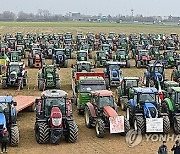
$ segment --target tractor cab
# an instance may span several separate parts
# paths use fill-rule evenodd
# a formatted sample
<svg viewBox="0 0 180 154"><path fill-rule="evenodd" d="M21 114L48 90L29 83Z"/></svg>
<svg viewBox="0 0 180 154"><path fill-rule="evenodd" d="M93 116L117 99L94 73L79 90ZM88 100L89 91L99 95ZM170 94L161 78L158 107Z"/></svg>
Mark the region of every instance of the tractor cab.
<svg viewBox="0 0 180 154"><path fill-rule="evenodd" d="M22 57L25 58L25 54L24 45L16 45L16 51L20 51Z"/></svg>
<svg viewBox="0 0 180 154"><path fill-rule="evenodd" d="M9 38L8 41L8 48L12 49L10 50L15 50L16 38Z"/></svg>
<svg viewBox="0 0 180 154"><path fill-rule="evenodd" d="M92 59L92 49L90 45L90 44L85 43L84 45L83 43L80 49L80 50L84 50L88 51L89 58Z"/></svg>
<svg viewBox="0 0 180 154"><path fill-rule="evenodd" d="M9 55L10 53L10 58L9 58L11 62L17 62L21 61L21 51L10 51Z"/></svg>
<svg viewBox="0 0 180 154"><path fill-rule="evenodd" d="M103 44L101 48L101 50L105 51L108 55L108 56L111 60L112 56L112 52L111 48L109 44Z"/></svg>
<svg viewBox="0 0 180 154"><path fill-rule="evenodd" d="M163 90L162 91L164 95L164 99L165 98L169 97L169 93L171 88L174 87L179 87L179 83L178 83L174 81L164 81Z"/></svg>
<svg viewBox="0 0 180 154"><path fill-rule="evenodd" d="M56 49L55 48L54 53L52 57L52 60L53 58L52 64L57 65L60 67L65 67L66 68L68 64L68 62L66 58L65 51L65 49Z"/></svg>
<svg viewBox="0 0 180 154"><path fill-rule="evenodd" d="M151 46L149 50L150 56L153 58L151 59L158 60L160 55L159 47L157 46Z"/></svg>
<svg viewBox="0 0 180 154"><path fill-rule="evenodd" d="M86 61L80 61L76 63L76 71L79 72L91 72L91 63Z"/></svg>
<svg viewBox="0 0 180 154"><path fill-rule="evenodd" d="M89 60L88 56L89 58L88 51L84 50L81 50L77 52L77 61L88 61Z"/></svg>

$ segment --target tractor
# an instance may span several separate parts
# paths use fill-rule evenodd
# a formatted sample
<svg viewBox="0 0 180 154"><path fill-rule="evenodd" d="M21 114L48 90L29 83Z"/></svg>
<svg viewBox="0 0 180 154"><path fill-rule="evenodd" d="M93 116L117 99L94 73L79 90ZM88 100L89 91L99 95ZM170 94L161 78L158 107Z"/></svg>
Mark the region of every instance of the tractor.
<svg viewBox="0 0 180 154"><path fill-rule="evenodd" d="M135 58L135 65L137 68L146 67L149 63L150 65L151 57L149 55L149 51L147 50L139 50L136 55Z"/></svg>
<svg viewBox="0 0 180 154"><path fill-rule="evenodd" d="M23 87L27 85L27 71L25 69L25 64L22 62L11 62L7 65L7 69L6 72L2 77L2 88L5 89L9 86L17 86L20 88L18 89L23 89Z"/></svg>
<svg viewBox="0 0 180 154"><path fill-rule="evenodd" d="M121 67L125 67L130 68L130 59L126 50L124 49L117 49L116 54L117 55L113 56L113 61L117 61L121 63Z"/></svg>
<svg viewBox="0 0 180 154"><path fill-rule="evenodd" d="M73 49L72 46L68 45L65 44L65 54L67 59L74 59L75 57L73 53Z"/></svg>
<svg viewBox="0 0 180 154"><path fill-rule="evenodd" d="M117 87L115 95L115 100L118 106L120 106L123 111L125 111L127 107L128 101L129 100L131 99L133 95L132 95L133 93L132 88L134 87L138 87L139 79L138 77L124 77L121 83L120 82L120 86Z"/></svg>
<svg viewBox="0 0 180 154"><path fill-rule="evenodd" d="M134 125L134 129L139 133L143 134L153 132L158 133L156 132L168 134L170 130L170 121L167 113L161 113L160 110L159 94L156 88L151 88L143 87L145 88L139 87L136 88L133 88L134 94L133 93L133 98L129 100L127 107L126 114L127 119L129 120L131 125ZM158 126L157 124L158 122Z"/></svg>
<svg viewBox="0 0 180 154"><path fill-rule="evenodd" d="M88 51L84 50L81 50L77 52L77 61L88 61L89 59Z"/></svg>
<svg viewBox="0 0 180 154"><path fill-rule="evenodd" d="M90 99L90 92L94 90L105 90L106 88L105 79L104 81L105 77L104 73L92 72L85 72L87 73L81 72L77 72L72 80L73 99L73 101L77 106L78 114L82 114L84 113L85 105Z"/></svg>
<svg viewBox="0 0 180 154"><path fill-rule="evenodd" d="M96 54L94 61L95 61L95 65L97 68L100 67L105 67L106 63L107 60L108 62L109 58L106 52L101 50L99 51L97 51Z"/></svg>
<svg viewBox="0 0 180 154"><path fill-rule="evenodd" d="M41 92L42 91L48 88L53 88L60 89L60 80L59 75L56 71L56 66L52 65L43 65L42 70L41 69L38 73L38 88Z"/></svg>
<svg viewBox="0 0 180 154"><path fill-rule="evenodd" d="M86 44L82 44L82 47L81 45L80 50L84 50L88 51L89 60L90 59L92 59L92 48L89 44L85 43Z"/></svg>
<svg viewBox="0 0 180 154"><path fill-rule="evenodd" d="M11 62L20 62L21 60L21 51L10 51L9 54L9 58Z"/></svg>
<svg viewBox="0 0 180 154"><path fill-rule="evenodd" d="M180 61L175 62L177 63L176 66L176 67L171 74L171 80L175 81L179 83L180 83Z"/></svg>
<svg viewBox="0 0 180 154"><path fill-rule="evenodd" d="M9 38L8 41L8 48L12 49L10 50L15 50L16 46L16 38Z"/></svg>
<svg viewBox="0 0 180 154"><path fill-rule="evenodd" d="M30 52L28 58L28 66L31 68L35 67L36 68L41 68L45 63L45 58L43 56L42 52L40 48L33 48Z"/></svg>
<svg viewBox="0 0 180 154"><path fill-rule="evenodd" d="M52 63L53 65L57 65L58 67L62 67L67 68L68 66L68 60L66 59L65 50L66 49L56 49L55 48L54 53L52 57Z"/></svg>
<svg viewBox="0 0 180 154"><path fill-rule="evenodd" d="M150 55L153 60L158 60L160 58L160 54L159 47L157 46L151 46L149 50Z"/></svg>
<svg viewBox="0 0 180 154"><path fill-rule="evenodd" d="M57 144L58 144L64 137L67 142L72 143L76 142L78 137L78 127L74 119L73 118L71 101L67 99L67 94L65 91L61 90L56 90L52 89L54 90L46 90L41 94L41 98L35 100L36 119L34 128L35 132L35 135L37 143L42 144L48 143Z"/></svg>
<svg viewBox="0 0 180 154"><path fill-rule="evenodd" d="M163 84L164 80L165 82L165 77L164 66L160 61L156 61L156 62L153 63L155 64L149 64L147 67L147 69L145 73L144 72L144 77L143 82L146 87L150 87L148 86L153 87L155 85L156 88L159 89L159 84L162 88Z"/></svg>
<svg viewBox="0 0 180 154"><path fill-rule="evenodd" d="M16 51L20 51L22 59L23 58L27 57L26 56L25 50L24 49L24 45L16 45Z"/></svg>
<svg viewBox="0 0 180 154"><path fill-rule="evenodd" d="M46 47L48 48L44 50L44 54L43 52L45 58L50 58L51 59L54 52L54 44L50 44Z"/></svg>
<svg viewBox="0 0 180 154"><path fill-rule="evenodd" d="M109 44L102 44L101 50L107 53L110 60L111 58L112 60L112 52L111 48Z"/></svg>
<svg viewBox="0 0 180 154"><path fill-rule="evenodd" d="M168 88L168 95L163 101L161 104L162 106L162 111L160 112L164 113L168 114L168 115L170 119L171 124L173 127L174 133L176 134L180 134L180 87L172 87Z"/></svg>
<svg viewBox="0 0 180 154"><path fill-rule="evenodd" d="M90 96L90 100L85 106L85 124L87 128L90 128L95 127L96 135L98 138L102 138L106 135L105 134L106 129L110 129L110 133L121 133L126 134L130 129L130 125L128 120L123 116L119 116L117 112L117 106L114 100L112 91L104 90L94 90L96 91L91 91ZM111 127L115 127L117 128L119 127L123 130L118 130L115 132L111 132L112 131ZM119 121L118 123L114 123L111 121L117 121L115 120L119 119Z"/></svg>
<svg viewBox="0 0 180 154"><path fill-rule="evenodd" d="M106 87L108 88L112 86L116 86L116 87L120 85L122 78L122 70L120 69L121 63L119 62L107 62L106 65L106 67L104 71L106 77L105 82L106 80Z"/></svg>
<svg viewBox="0 0 180 154"><path fill-rule="evenodd" d="M0 117L1 121L0 126L0 140L2 143L2 131L4 127L6 127L9 134L9 142L11 146L18 146L19 142L19 130L17 124L17 112L16 110L17 102L14 102L12 96L0 96Z"/></svg>

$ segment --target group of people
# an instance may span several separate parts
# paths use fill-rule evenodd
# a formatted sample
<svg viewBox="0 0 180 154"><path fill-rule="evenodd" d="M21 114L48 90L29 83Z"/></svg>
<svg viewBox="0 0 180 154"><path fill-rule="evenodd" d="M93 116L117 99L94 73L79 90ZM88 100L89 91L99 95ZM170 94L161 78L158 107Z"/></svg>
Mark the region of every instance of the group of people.
<svg viewBox="0 0 180 154"><path fill-rule="evenodd" d="M160 146L158 150L158 154L168 154L168 149L166 143L166 141L163 141L162 145ZM171 151L174 151L174 154L180 154L180 145L179 140L176 140L175 143L172 148Z"/></svg>

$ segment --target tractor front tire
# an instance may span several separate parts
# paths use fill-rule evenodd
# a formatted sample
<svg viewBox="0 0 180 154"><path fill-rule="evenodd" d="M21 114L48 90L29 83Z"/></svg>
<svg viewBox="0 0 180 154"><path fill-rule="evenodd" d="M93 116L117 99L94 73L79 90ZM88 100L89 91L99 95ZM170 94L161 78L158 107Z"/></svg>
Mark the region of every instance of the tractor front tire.
<svg viewBox="0 0 180 154"><path fill-rule="evenodd" d="M130 68L130 60L127 60L127 65L126 63L127 68Z"/></svg>
<svg viewBox="0 0 180 154"><path fill-rule="evenodd" d="M129 120L126 120L128 119L124 117L124 134L127 134L130 129L130 125Z"/></svg>
<svg viewBox="0 0 180 154"><path fill-rule="evenodd" d="M179 133L180 135L180 116L174 116L173 123L173 125L174 133L178 135Z"/></svg>
<svg viewBox="0 0 180 154"><path fill-rule="evenodd" d="M66 126L67 130L67 134L65 136L65 140L70 143L73 143L77 141L78 137L78 127L76 123L74 122L76 121L67 121L67 125Z"/></svg>
<svg viewBox="0 0 180 154"><path fill-rule="evenodd" d="M60 89L60 80L56 80L56 89Z"/></svg>
<svg viewBox="0 0 180 154"><path fill-rule="evenodd" d="M18 146L19 142L19 131L18 126L12 126L10 132L11 130L10 135L10 142L11 146Z"/></svg>
<svg viewBox="0 0 180 154"><path fill-rule="evenodd" d="M141 61L137 61L137 68L141 68Z"/></svg>
<svg viewBox="0 0 180 154"><path fill-rule="evenodd" d="M2 88L5 89L7 88L7 83L6 79L3 79L2 82Z"/></svg>
<svg viewBox="0 0 180 154"><path fill-rule="evenodd" d="M88 108L86 105L84 114L85 118L85 124L87 128L92 128L93 126L92 127L93 122L93 118L90 111L89 106Z"/></svg>
<svg viewBox="0 0 180 154"><path fill-rule="evenodd" d="M167 134L170 132L170 121L168 116L163 116L163 131L166 135Z"/></svg>
<svg viewBox="0 0 180 154"><path fill-rule="evenodd" d="M48 143L50 138L50 132L47 124L43 122L39 123L36 123L35 126L35 134L37 143L42 144Z"/></svg>
<svg viewBox="0 0 180 154"><path fill-rule="evenodd" d="M130 125L133 125L133 109L131 105L130 106L130 102L127 106L126 111L126 119L127 117L130 123Z"/></svg>
<svg viewBox="0 0 180 154"><path fill-rule="evenodd" d="M134 125L135 131L142 133L140 134L145 134L146 129L145 125L145 121L143 117L144 116L136 116L134 121Z"/></svg>
<svg viewBox="0 0 180 154"><path fill-rule="evenodd" d="M100 119L97 119L95 127L97 137L100 138L104 138L105 132L105 124L103 120L99 118Z"/></svg>
<svg viewBox="0 0 180 154"><path fill-rule="evenodd" d="M41 92L42 91L45 89L43 80L39 80L38 83L38 88Z"/></svg>
<svg viewBox="0 0 180 154"><path fill-rule="evenodd" d="M121 109L122 111L126 111L128 103L128 99L126 98L122 98L121 101L120 105L121 103Z"/></svg>

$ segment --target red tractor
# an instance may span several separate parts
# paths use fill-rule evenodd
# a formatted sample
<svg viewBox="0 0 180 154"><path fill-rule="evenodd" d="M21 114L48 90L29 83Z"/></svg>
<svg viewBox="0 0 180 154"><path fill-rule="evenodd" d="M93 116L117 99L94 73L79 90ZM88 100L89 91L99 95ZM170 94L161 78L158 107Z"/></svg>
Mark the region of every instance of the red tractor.
<svg viewBox="0 0 180 154"><path fill-rule="evenodd" d="M28 66L31 68L35 67L36 68L41 68L45 63L45 58L43 56L42 52L40 48L33 48L30 53L28 57Z"/></svg>
<svg viewBox="0 0 180 154"><path fill-rule="evenodd" d="M97 137L102 138L104 137L106 128L110 130L110 133L121 133L126 134L130 129L130 124L128 120L123 116L119 116L117 112L117 106L115 102L114 103L113 95L112 91L104 90L97 90L95 91L91 91L91 97L90 102L87 103L85 107L85 124L87 128L95 127Z"/></svg>
<svg viewBox="0 0 180 154"><path fill-rule="evenodd" d="M138 50L135 57L135 66L138 68L145 67L150 63L151 59L150 54L149 56L149 51L147 50Z"/></svg>
<svg viewBox="0 0 180 154"><path fill-rule="evenodd" d="M64 137L66 141L70 143L76 142L78 137L78 127L76 123L73 118L72 111L71 101L67 99L67 94L65 91L59 90L47 90L43 92L42 91L41 97L40 99L36 99L35 102L36 117L35 128L34 126L35 131L36 141L40 144L44 144L49 142L54 144L58 144Z"/></svg>

